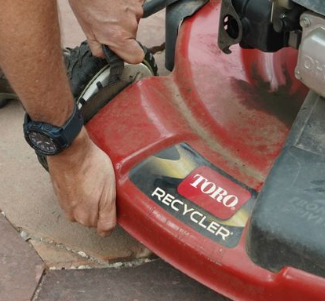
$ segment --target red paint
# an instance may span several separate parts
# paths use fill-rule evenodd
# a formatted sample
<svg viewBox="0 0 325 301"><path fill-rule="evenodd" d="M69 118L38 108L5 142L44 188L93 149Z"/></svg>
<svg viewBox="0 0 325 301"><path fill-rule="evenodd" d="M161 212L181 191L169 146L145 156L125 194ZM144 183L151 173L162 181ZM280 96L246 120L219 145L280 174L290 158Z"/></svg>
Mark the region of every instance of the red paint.
<svg viewBox="0 0 325 301"><path fill-rule="evenodd" d="M251 193L247 190L219 173L206 166L201 166L188 176L182 182L178 187L178 192L183 196L213 214L220 219L230 219L251 197Z"/></svg>
<svg viewBox="0 0 325 301"><path fill-rule="evenodd" d="M291 125L307 90L294 78L293 73L297 55L294 50L285 49L275 54L266 54L252 50L243 50L233 46L233 55L227 56L218 49L217 38L220 1L211 1L193 17L186 19L179 32L175 69L169 77L146 79L130 87L120 94L89 123L88 129L93 139L112 159L116 170L118 199L118 221L127 231L157 254L180 270L204 284L234 300L261 301L325 301L325 279L288 267L276 274L255 265L245 253L245 230L239 245L232 249L227 249L196 232L174 218L138 190L128 178L129 171L143 160L165 148L181 142L186 142L213 164L234 178L252 188L259 191L288 134Z"/></svg>

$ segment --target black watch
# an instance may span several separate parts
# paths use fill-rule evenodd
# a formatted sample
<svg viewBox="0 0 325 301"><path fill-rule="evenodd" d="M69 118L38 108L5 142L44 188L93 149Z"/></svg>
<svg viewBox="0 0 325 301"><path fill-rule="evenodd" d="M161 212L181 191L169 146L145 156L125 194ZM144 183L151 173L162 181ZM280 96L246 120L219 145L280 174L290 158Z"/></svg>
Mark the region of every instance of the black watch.
<svg viewBox="0 0 325 301"><path fill-rule="evenodd" d="M71 116L67 121L62 127L58 127L47 123L41 122L32 121L29 115L26 113L23 127L24 131L25 138L29 145L34 148L37 154L48 156L52 156L58 154L71 145L71 144L80 132L84 124L82 115L75 104L74 110Z"/></svg>

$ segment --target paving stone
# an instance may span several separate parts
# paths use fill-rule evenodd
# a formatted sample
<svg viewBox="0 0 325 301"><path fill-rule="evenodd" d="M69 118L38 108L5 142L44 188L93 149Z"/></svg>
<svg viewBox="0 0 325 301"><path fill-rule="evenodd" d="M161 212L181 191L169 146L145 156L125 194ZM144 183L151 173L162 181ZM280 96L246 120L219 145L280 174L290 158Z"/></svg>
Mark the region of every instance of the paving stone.
<svg viewBox="0 0 325 301"><path fill-rule="evenodd" d="M59 246L42 242L40 241L30 240L29 243L31 244L42 259L48 268L61 269L69 269L82 266L89 268L103 266L99 263L97 261L91 260L84 256L80 256L79 254L66 249L64 246L60 245Z"/></svg>
<svg viewBox="0 0 325 301"><path fill-rule="evenodd" d="M33 249L23 240L1 213L0 216L0 301L30 301L33 296L44 270L44 264Z"/></svg>
<svg viewBox="0 0 325 301"><path fill-rule="evenodd" d="M157 261L145 264L141 266L131 268L111 269L78 270L70 271L52 271L45 277L38 296L35 301L107 301L174 301L178 300L183 301L200 301L204 300L213 301L226 301L228 300L184 275L167 264L158 259Z"/></svg>

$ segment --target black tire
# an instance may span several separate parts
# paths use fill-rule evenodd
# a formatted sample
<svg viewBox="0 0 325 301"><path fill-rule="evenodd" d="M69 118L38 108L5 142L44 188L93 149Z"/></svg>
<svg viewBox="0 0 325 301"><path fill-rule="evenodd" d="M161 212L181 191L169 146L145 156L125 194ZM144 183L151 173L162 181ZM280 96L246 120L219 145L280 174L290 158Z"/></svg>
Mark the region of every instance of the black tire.
<svg viewBox="0 0 325 301"><path fill-rule="evenodd" d="M92 56L92 54L87 42L85 40L81 45L73 49L69 49L69 48L64 51L64 58L68 77L70 81L71 89L75 100L77 101L79 97L89 83L99 71L103 68L108 65L106 60ZM143 62L150 70L154 76L158 76L158 68L153 56L147 48L141 45L145 53L145 57Z"/></svg>
<svg viewBox="0 0 325 301"><path fill-rule="evenodd" d="M5 100L0 100L0 109L6 106L9 101L8 99L3 99Z"/></svg>
<svg viewBox="0 0 325 301"><path fill-rule="evenodd" d="M67 71L67 73L70 83L73 96L76 101L79 97L90 81L101 69L107 65L107 60L103 59L92 56L92 54L87 42L85 40L81 45L73 49L68 49L64 51L64 59Z"/></svg>
<svg viewBox="0 0 325 301"><path fill-rule="evenodd" d="M6 106L9 101L9 100L14 99L18 98L17 97L14 92L4 74L0 68L0 109ZM6 96L3 96L4 95Z"/></svg>

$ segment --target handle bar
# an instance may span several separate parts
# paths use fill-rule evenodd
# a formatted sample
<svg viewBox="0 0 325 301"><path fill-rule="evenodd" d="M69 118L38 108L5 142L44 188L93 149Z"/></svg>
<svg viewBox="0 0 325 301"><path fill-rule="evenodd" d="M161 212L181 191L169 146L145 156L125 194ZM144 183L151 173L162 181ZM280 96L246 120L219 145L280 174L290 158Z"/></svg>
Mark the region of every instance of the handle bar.
<svg viewBox="0 0 325 301"><path fill-rule="evenodd" d="M143 18L144 18L148 17L157 12L178 1L180 0L146 0L143 6L144 12Z"/></svg>

